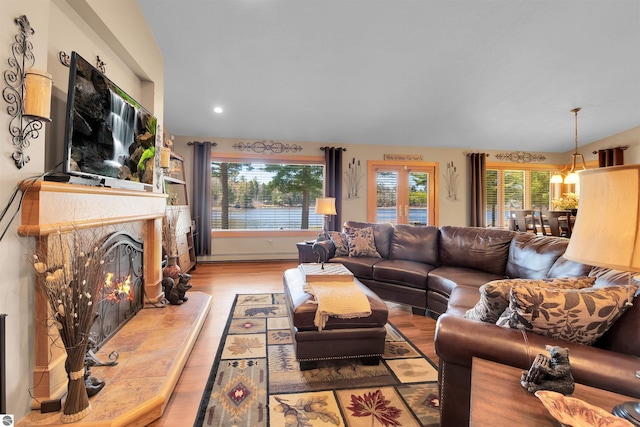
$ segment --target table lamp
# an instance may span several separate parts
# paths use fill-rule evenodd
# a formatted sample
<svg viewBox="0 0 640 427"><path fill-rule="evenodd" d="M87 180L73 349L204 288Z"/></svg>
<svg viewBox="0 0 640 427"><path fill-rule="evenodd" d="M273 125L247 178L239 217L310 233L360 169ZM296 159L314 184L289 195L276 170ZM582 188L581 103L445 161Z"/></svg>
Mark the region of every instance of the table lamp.
<svg viewBox="0 0 640 427"><path fill-rule="evenodd" d="M318 241L329 240L329 236L327 232L328 227L329 215L337 215L335 204L335 198L331 197L320 197L316 199L315 213L323 215L323 231L318 235L317 239Z"/></svg>
<svg viewBox="0 0 640 427"><path fill-rule="evenodd" d="M609 167L580 172L580 213L577 217L567 250L564 255L567 259L589 265L633 272L640 272L640 164L632 165ZM622 403L613 409L613 414L640 426L640 401ZM635 373L640 388L640 365ZM634 280L639 280L639 276L635 276Z"/></svg>

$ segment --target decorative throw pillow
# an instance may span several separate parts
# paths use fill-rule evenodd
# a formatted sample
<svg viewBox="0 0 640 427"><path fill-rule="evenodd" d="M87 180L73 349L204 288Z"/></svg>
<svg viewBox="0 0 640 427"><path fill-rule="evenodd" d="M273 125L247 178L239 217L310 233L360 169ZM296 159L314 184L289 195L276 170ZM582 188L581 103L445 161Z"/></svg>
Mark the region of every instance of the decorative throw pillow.
<svg viewBox="0 0 640 427"><path fill-rule="evenodd" d="M595 276L580 276L582 277L568 278L556 278L551 280L545 287L553 289L581 289L593 287L597 279ZM500 316L499 318L495 323L499 326L508 328L511 327L510 319L512 311L509 305ZM506 298L510 298L510 294L509 296Z"/></svg>
<svg viewBox="0 0 640 427"><path fill-rule="evenodd" d="M639 285L628 285L581 289L553 289L516 286L511 291L510 304L511 314L509 319L511 328L522 329L550 337L590 345L603 335L628 308Z"/></svg>
<svg viewBox="0 0 640 427"><path fill-rule="evenodd" d="M465 318L490 323L497 323L505 311L509 306L509 297L512 287L516 286L547 287L569 289L579 289L593 286L595 282L595 277L585 277L544 279L537 280L531 279L505 279L492 281L485 284L480 287L481 298L476 305L465 313Z"/></svg>
<svg viewBox="0 0 640 427"><path fill-rule="evenodd" d="M349 257L371 257L382 258L376 249L373 233L373 229L371 227L357 228L351 227L346 229L346 233L349 249Z"/></svg>
<svg viewBox="0 0 640 427"><path fill-rule="evenodd" d="M345 233L334 231L328 231L331 240L336 248L335 256L349 256L349 249L347 239Z"/></svg>

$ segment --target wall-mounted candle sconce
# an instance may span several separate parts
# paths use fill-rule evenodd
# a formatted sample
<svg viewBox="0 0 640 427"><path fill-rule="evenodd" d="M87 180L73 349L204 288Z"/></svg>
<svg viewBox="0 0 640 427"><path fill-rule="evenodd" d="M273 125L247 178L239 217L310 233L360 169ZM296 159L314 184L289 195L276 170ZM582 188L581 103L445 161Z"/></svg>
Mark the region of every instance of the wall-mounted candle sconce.
<svg viewBox="0 0 640 427"><path fill-rule="evenodd" d="M171 148L167 147L163 147L161 148L160 167L164 169L168 169L170 166L170 162Z"/></svg>
<svg viewBox="0 0 640 427"><path fill-rule="evenodd" d="M22 15L13 21L20 27L20 32L14 37L14 41L11 46L12 56L7 60L10 68L3 73L6 86L3 90L3 98L8 104L7 111L12 117L9 123L9 129L15 150L12 156L17 168L20 169L31 160L24 151L30 146L30 140L37 138L44 122L50 122L50 111L52 76L48 73L31 68L36 61L32 51L33 46L27 38L35 33L26 16Z"/></svg>

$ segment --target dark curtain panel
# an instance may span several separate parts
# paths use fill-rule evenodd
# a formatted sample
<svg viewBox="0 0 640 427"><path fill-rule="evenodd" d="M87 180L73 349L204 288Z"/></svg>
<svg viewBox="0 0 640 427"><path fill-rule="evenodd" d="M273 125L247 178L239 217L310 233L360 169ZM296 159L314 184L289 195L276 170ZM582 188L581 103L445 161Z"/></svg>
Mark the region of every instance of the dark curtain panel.
<svg viewBox="0 0 640 427"><path fill-rule="evenodd" d="M207 255L211 254L211 165L211 142L193 142L194 149L193 156L194 160L193 171L193 192L192 215L195 220L196 227L194 239L194 244L196 255Z"/></svg>
<svg viewBox="0 0 640 427"><path fill-rule="evenodd" d="M470 181L471 187L470 196L470 210L471 226L482 227L486 227L486 153L469 153L470 165Z"/></svg>
<svg viewBox="0 0 640 427"><path fill-rule="evenodd" d="M342 219L341 213L342 211L342 160L344 148L339 147L321 147L325 155L325 197L334 197L336 206L337 215L334 217L329 217L328 231L341 231Z"/></svg>
<svg viewBox="0 0 640 427"><path fill-rule="evenodd" d="M615 166L624 164L624 147L614 147L616 148L602 149L597 151L598 155L599 167Z"/></svg>

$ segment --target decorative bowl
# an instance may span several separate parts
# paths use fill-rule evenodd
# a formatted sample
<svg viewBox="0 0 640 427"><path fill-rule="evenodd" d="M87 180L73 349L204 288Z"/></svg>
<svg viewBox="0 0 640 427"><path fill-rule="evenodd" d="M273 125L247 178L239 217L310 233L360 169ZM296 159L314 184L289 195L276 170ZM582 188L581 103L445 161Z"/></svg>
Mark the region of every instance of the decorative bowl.
<svg viewBox="0 0 640 427"><path fill-rule="evenodd" d="M624 419L615 416L601 408L589 404L579 399L565 396L560 393L545 390L535 391L536 398L537 396L552 416L564 426L581 427L634 427L631 423Z"/></svg>

